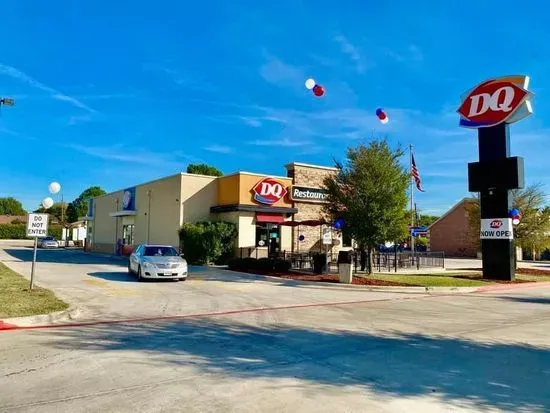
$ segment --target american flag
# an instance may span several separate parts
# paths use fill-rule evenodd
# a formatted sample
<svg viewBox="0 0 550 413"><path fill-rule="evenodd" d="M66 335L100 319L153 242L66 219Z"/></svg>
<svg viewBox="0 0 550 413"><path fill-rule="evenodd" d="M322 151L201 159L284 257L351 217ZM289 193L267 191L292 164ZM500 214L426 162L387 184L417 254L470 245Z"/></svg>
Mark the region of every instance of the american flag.
<svg viewBox="0 0 550 413"><path fill-rule="evenodd" d="M411 173L415 181L417 189L422 192L425 192L422 188L422 184L421 180L420 175L416 166L415 160L414 159L414 155L411 154Z"/></svg>

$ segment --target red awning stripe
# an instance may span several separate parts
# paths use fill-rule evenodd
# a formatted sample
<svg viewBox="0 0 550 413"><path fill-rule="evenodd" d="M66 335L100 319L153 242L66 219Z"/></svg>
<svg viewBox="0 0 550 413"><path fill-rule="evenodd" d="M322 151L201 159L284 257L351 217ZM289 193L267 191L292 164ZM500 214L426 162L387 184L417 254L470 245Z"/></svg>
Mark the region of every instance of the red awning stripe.
<svg viewBox="0 0 550 413"><path fill-rule="evenodd" d="M284 215L280 214L258 213L256 213L256 222L259 223L274 223L281 224L285 222L285 218Z"/></svg>

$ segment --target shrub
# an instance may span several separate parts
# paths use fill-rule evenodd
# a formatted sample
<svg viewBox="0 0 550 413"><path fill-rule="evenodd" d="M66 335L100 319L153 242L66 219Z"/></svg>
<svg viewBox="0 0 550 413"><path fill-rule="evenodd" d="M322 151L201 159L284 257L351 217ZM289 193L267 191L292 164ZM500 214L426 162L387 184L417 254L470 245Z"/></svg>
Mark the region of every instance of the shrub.
<svg viewBox="0 0 550 413"><path fill-rule="evenodd" d="M21 224L0 224L0 239L29 239L26 235L26 224L25 223ZM57 239L61 239L61 232L62 234L61 226L57 225L50 225L48 228L48 235L56 238Z"/></svg>
<svg viewBox="0 0 550 413"><path fill-rule="evenodd" d="M291 265L290 261L285 260L281 259L278 259L274 260L274 270L277 272L281 273L285 273L289 271L291 267Z"/></svg>
<svg viewBox="0 0 550 413"><path fill-rule="evenodd" d="M248 257L242 259L242 270L254 270L258 269L258 260L254 258L250 257Z"/></svg>
<svg viewBox="0 0 550 413"><path fill-rule="evenodd" d="M243 260L240 258L232 257L234 258L230 258L227 262L228 268L232 270L239 270L243 269Z"/></svg>
<svg viewBox="0 0 550 413"><path fill-rule="evenodd" d="M257 269L263 271L269 272L273 271L274 267L274 260L269 258L259 258L257 262Z"/></svg>
<svg viewBox="0 0 550 413"><path fill-rule="evenodd" d="M233 223L221 221L215 222L206 221L194 224L188 223L183 224L179 231L180 243L183 247L183 251L187 260L190 264L203 265L222 261L226 261L232 255L234 242L237 235L237 226Z"/></svg>

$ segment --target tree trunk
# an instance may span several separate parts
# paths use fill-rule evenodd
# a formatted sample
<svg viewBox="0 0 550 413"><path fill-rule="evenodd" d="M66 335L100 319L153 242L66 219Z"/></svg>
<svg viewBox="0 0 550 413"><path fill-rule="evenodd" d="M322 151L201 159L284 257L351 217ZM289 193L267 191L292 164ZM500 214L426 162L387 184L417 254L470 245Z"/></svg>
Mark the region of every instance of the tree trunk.
<svg viewBox="0 0 550 413"><path fill-rule="evenodd" d="M371 275L372 273L372 247L369 246L367 252L368 250L367 257L367 264L368 274Z"/></svg>
<svg viewBox="0 0 550 413"><path fill-rule="evenodd" d="M366 257L365 250L364 246L360 246L360 261L361 271L365 271L366 267Z"/></svg>

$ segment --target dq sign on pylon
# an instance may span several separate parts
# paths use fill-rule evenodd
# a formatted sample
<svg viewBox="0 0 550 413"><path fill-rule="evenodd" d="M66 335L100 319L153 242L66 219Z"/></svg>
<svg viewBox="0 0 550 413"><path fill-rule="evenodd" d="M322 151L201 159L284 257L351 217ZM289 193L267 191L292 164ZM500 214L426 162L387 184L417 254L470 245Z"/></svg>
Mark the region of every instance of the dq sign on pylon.
<svg viewBox="0 0 550 413"><path fill-rule="evenodd" d="M529 83L529 76L517 75L515 76L508 76L491 79L483 82L462 96L462 103L457 111L461 117L459 124L461 126L471 128L481 128L494 126L503 122L512 123L519 121L532 114L532 106L530 100L533 94L527 90Z"/></svg>

